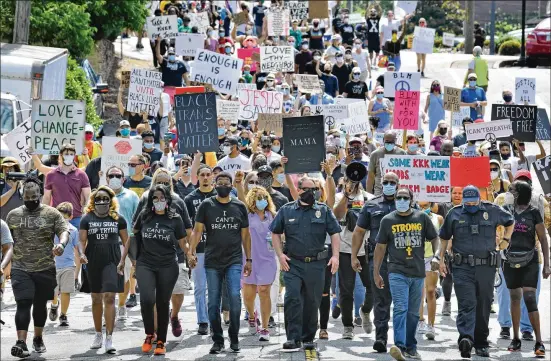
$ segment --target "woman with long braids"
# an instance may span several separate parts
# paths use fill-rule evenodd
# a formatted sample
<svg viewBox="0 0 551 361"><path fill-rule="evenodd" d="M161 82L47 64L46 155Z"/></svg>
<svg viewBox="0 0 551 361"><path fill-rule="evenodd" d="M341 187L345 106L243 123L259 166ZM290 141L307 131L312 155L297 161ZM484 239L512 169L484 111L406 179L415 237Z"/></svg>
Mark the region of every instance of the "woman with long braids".
<svg viewBox="0 0 551 361"><path fill-rule="evenodd" d="M96 334L90 349L100 349L103 343L102 326L102 318L105 318L106 329L105 352L114 353L117 349L113 346L112 337L115 319L115 294L124 292L124 273L116 268L121 259L121 252L119 244L119 237L126 246L128 239L127 222L118 212L118 204L115 193L109 187L102 186L92 193L86 211L86 215L81 219L79 235L80 242L79 249L81 264L86 265L88 281L92 299L92 313Z"/></svg>

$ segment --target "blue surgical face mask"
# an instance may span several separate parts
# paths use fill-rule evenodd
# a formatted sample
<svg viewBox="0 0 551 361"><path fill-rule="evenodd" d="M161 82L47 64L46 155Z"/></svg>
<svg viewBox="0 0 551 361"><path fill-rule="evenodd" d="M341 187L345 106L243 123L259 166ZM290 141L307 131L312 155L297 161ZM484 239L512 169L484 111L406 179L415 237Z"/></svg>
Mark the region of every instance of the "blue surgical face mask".
<svg viewBox="0 0 551 361"><path fill-rule="evenodd" d="M285 181L285 175L284 173L280 173L276 175L276 179L279 183L283 184Z"/></svg>
<svg viewBox="0 0 551 361"><path fill-rule="evenodd" d="M469 86L471 87L475 87L477 82L475 81L469 81Z"/></svg>
<svg viewBox="0 0 551 361"><path fill-rule="evenodd" d="M231 53L231 48L230 47L226 47L225 49L225 53L227 54Z"/></svg>
<svg viewBox="0 0 551 361"><path fill-rule="evenodd" d="M154 145L154 143L143 143L144 148L149 150L152 149L153 149Z"/></svg>
<svg viewBox="0 0 551 361"><path fill-rule="evenodd" d="M479 210L479 205L469 205L463 204L463 208L469 213L474 214Z"/></svg>
<svg viewBox="0 0 551 361"><path fill-rule="evenodd" d="M397 200L395 201L396 209L397 211L402 212L407 212L410 208L410 201L408 200Z"/></svg>
<svg viewBox="0 0 551 361"><path fill-rule="evenodd" d="M429 208L422 210L428 215L430 215L431 211L430 207Z"/></svg>
<svg viewBox="0 0 551 361"><path fill-rule="evenodd" d="M272 146L271 149L273 152L277 153L279 152L281 147L279 146Z"/></svg>
<svg viewBox="0 0 551 361"><path fill-rule="evenodd" d="M225 35L225 33L221 32L219 34L220 39L221 37L222 39Z"/></svg>
<svg viewBox="0 0 551 361"><path fill-rule="evenodd" d="M419 145L417 144L409 144L408 146L408 150L411 152L417 152L419 149Z"/></svg>
<svg viewBox="0 0 551 361"><path fill-rule="evenodd" d="M130 133L130 129L128 128L124 128L120 130L120 134L124 137L128 137Z"/></svg>
<svg viewBox="0 0 551 361"><path fill-rule="evenodd" d="M261 211L265 209L268 205L268 201L266 199L262 199L260 200L256 200L256 208Z"/></svg>
<svg viewBox="0 0 551 361"><path fill-rule="evenodd" d="M224 128L218 128L218 136L221 136L225 135L226 129Z"/></svg>
<svg viewBox="0 0 551 361"><path fill-rule="evenodd" d="M385 149L386 151L390 152L394 150L395 144L393 143L384 143Z"/></svg>
<svg viewBox="0 0 551 361"><path fill-rule="evenodd" d="M377 99L383 99L384 98L384 94L376 94Z"/></svg>
<svg viewBox="0 0 551 361"><path fill-rule="evenodd" d="M392 184L386 184L388 185L383 185L383 194L387 196L391 196L395 195L397 187L396 185Z"/></svg>
<svg viewBox="0 0 551 361"><path fill-rule="evenodd" d="M169 54L168 59L170 62L174 62L176 59L175 55L170 55Z"/></svg>
<svg viewBox="0 0 551 361"><path fill-rule="evenodd" d="M250 75L250 71L247 70L243 72L245 76L246 75Z"/></svg>
<svg viewBox="0 0 551 361"><path fill-rule="evenodd" d="M135 175L136 173L136 168L130 167L128 169L128 175L131 177Z"/></svg>
<svg viewBox="0 0 551 361"><path fill-rule="evenodd" d="M290 89L288 88L282 88L282 93L285 95L289 95L290 91Z"/></svg>

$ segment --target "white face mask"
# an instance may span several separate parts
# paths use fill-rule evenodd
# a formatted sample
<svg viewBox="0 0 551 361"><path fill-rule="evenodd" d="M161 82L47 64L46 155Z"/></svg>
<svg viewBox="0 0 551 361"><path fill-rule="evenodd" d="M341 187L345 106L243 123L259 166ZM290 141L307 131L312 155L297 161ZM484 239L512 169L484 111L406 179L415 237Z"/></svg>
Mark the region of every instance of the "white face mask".
<svg viewBox="0 0 551 361"><path fill-rule="evenodd" d="M223 152L225 155L229 155L231 152L231 147L229 146L224 146L223 148Z"/></svg>
<svg viewBox="0 0 551 361"><path fill-rule="evenodd" d="M321 57L317 55L313 57L315 61L319 61L321 58Z"/></svg>
<svg viewBox="0 0 551 361"><path fill-rule="evenodd" d="M74 155L63 155L63 163L67 166L73 165L74 163Z"/></svg>
<svg viewBox="0 0 551 361"><path fill-rule="evenodd" d="M490 173L492 180L498 179L499 177L499 172L497 171L492 171L494 172L490 172Z"/></svg>
<svg viewBox="0 0 551 361"><path fill-rule="evenodd" d="M111 178L113 179L109 179L108 186L113 190L117 190L121 188L122 186L122 179L118 178Z"/></svg>

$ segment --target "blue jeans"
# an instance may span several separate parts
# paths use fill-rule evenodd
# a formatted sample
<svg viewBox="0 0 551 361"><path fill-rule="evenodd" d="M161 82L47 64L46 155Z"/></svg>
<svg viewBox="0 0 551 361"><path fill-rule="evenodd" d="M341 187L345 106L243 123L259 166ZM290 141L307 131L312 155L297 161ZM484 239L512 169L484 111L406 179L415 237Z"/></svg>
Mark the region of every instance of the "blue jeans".
<svg viewBox="0 0 551 361"><path fill-rule="evenodd" d="M355 285L354 292L354 317L360 317L360 309L364 303L365 295L365 288L358 273L356 273ZM338 303L339 297L339 283L337 277L337 282L335 284L335 295L336 293L335 303ZM337 274L338 278L338 271Z"/></svg>
<svg viewBox="0 0 551 361"><path fill-rule="evenodd" d="M198 323L208 323L209 320L207 310L207 299L206 295L207 287L207 283L206 272L204 267L204 263L205 253L197 253L197 263L196 267L192 271L192 278L194 285L194 295L195 305Z"/></svg>
<svg viewBox="0 0 551 361"><path fill-rule="evenodd" d="M213 330L212 339L214 343L224 344L224 339L220 314L220 306L222 294L222 288L223 280L226 279L226 285L229 298L230 310L230 323L228 331L229 336L232 343L237 343L240 325L241 303L241 293L240 295L241 286L240 282L241 280L242 264L234 264L223 269L205 268L207 281L208 297L208 312L210 324Z"/></svg>
<svg viewBox="0 0 551 361"><path fill-rule="evenodd" d="M393 62L395 65L395 71L398 72L400 71L401 63L401 59L399 55L394 57L390 56L388 57L388 61L391 62Z"/></svg>
<svg viewBox="0 0 551 361"><path fill-rule="evenodd" d="M510 310L510 294L507 288L502 269L499 269L502 281L501 285L497 289L497 300L499 308L498 313L498 321L501 327L512 327L512 322ZM520 328L521 332L534 332L530 322L524 299L521 303L521 313ZM537 300L539 301L540 288L541 284L541 264L539 270L539 277L536 293Z"/></svg>
<svg viewBox="0 0 551 361"><path fill-rule="evenodd" d="M392 302L394 303L393 316L394 341L395 345L407 351L416 351L416 347L417 341L415 337L419 318L419 311L422 293L422 289L424 286L424 278L412 278L396 273L389 273L389 287L392 297Z"/></svg>

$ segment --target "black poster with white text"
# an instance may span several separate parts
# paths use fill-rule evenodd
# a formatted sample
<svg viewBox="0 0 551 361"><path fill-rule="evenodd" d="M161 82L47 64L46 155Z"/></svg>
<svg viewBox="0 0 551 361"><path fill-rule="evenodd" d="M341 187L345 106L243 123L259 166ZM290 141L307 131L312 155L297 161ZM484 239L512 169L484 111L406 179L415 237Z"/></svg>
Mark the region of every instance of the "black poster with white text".
<svg viewBox="0 0 551 361"><path fill-rule="evenodd" d="M525 105L515 105L493 104L491 114L491 120L499 120L510 119L513 130L513 137L521 142L535 142L536 136L537 112L538 114L537 106Z"/></svg>
<svg viewBox="0 0 551 361"><path fill-rule="evenodd" d="M551 194L551 156L547 156L538 160L533 163L533 167L536 173L538 178L544 194Z"/></svg>
<svg viewBox="0 0 551 361"><path fill-rule="evenodd" d="M300 173L312 173L321 171L321 163L325 158L325 141L324 122L322 114L314 116L294 117L283 118L283 146L284 154L288 159L288 163L285 164L285 173L293 174Z"/></svg>
<svg viewBox="0 0 551 361"><path fill-rule="evenodd" d="M200 93L175 95L174 100L174 110L178 135L178 152L181 154L191 154L197 151L204 152L216 152L219 147L217 128L216 96L214 92L208 93Z"/></svg>

